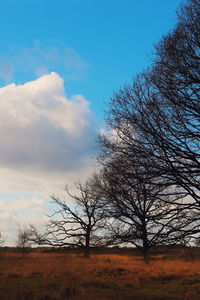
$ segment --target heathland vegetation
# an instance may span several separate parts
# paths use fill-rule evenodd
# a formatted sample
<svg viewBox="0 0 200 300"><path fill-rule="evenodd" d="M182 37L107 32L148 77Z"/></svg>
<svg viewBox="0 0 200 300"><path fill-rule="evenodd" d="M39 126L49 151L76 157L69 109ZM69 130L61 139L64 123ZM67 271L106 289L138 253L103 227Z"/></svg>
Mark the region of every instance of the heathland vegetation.
<svg viewBox="0 0 200 300"><path fill-rule="evenodd" d="M1 252L0 291L0 299L5 300L64 300L68 299L81 300L88 300L92 299L99 300L156 300L160 299L167 300L198 300L200 296L200 267L199 250L196 254L196 261L191 261L191 254L194 258L194 250L184 250L176 249L153 252L151 263L147 265L134 249L112 249L112 251L103 253L92 250L92 254L90 259L86 259L78 254L64 250L60 251L40 249L30 252L24 259L19 252L15 252L10 250Z"/></svg>

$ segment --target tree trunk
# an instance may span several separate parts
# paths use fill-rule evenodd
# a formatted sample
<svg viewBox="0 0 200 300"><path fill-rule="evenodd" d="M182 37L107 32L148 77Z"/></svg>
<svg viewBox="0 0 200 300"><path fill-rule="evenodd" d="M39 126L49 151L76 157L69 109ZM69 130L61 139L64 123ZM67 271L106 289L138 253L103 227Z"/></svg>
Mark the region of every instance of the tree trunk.
<svg viewBox="0 0 200 300"><path fill-rule="evenodd" d="M89 258L90 256L90 232L87 232L86 237L85 250L84 257Z"/></svg>
<svg viewBox="0 0 200 300"><path fill-rule="evenodd" d="M149 249L143 249L143 255L144 261L147 265L148 263L149 265L150 261Z"/></svg>
<svg viewBox="0 0 200 300"><path fill-rule="evenodd" d="M143 250L142 248L143 253L143 257L146 264L148 264L150 262L149 249L148 240L147 233L146 224L144 220L143 225Z"/></svg>

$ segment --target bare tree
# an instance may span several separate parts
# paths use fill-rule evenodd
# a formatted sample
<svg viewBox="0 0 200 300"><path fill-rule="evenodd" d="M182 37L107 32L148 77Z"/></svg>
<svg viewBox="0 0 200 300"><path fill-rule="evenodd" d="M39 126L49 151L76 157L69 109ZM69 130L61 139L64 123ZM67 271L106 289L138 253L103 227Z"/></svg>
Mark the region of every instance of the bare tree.
<svg viewBox="0 0 200 300"><path fill-rule="evenodd" d="M28 249L31 245L32 244L31 237L32 233L29 227L22 227L24 228L19 227L17 235L16 246L17 247L19 248L22 253L22 257L25 257L26 252L27 254Z"/></svg>
<svg viewBox="0 0 200 300"><path fill-rule="evenodd" d="M0 246L1 248L4 244L6 240L6 239L3 235L1 231L0 232Z"/></svg>
<svg viewBox="0 0 200 300"><path fill-rule="evenodd" d="M55 196L52 196L52 205L58 208L50 215L50 220L48 224L46 233L40 234L34 226L32 226L32 239L39 244L44 244L54 246L67 246L80 247L84 249L84 257L90 257L90 247L100 244L102 239L101 232L104 231L104 208L99 201L99 197L92 188L90 179L84 185L79 182L75 184L77 190L77 194L71 194L66 185L65 190L67 196L65 200Z"/></svg>
<svg viewBox="0 0 200 300"><path fill-rule="evenodd" d="M119 243L130 243L141 250L145 261L149 262L149 250L158 245L174 244L181 243L183 238L187 238L184 231L193 221L187 219L187 214L185 210L183 211L182 206L178 205L174 205L174 199L182 201L182 195L180 191L172 191L166 188L160 180L160 184L155 184L154 180L150 181L149 178L145 178L140 172L140 166L134 165L118 156L115 160L107 162L106 166L102 172L102 176L96 184L102 195L102 199L106 202L107 212L110 216L111 220L110 225L110 230L111 234L110 239L114 244Z"/></svg>
<svg viewBox="0 0 200 300"><path fill-rule="evenodd" d="M199 66L200 60L200 0L190 0L183 5L179 11L179 22L172 32L165 36L157 46L157 51L154 65L148 77L149 83L154 91L159 95L154 102L150 102L155 104L150 110L151 120L155 125L156 133L148 127L149 133L152 137L152 141L165 159L166 163L164 164L162 170L159 166L159 172L166 175L183 187L188 195L191 196L197 206L200 204L200 190L199 186L200 164L200 105L199 101L200 95L200 70Z"/></svg>
<svg viewBox="0 0 200 300"><path fill-rule="evenodd" d="M29 238L32 243L40 246L47 244L48 244L48 230L46 230L46 226L44 226L44 230L42 231L38 229L36 225L32 224L31 223L28 227L30 231L30 236Z"/></svg>
<svg viewBox="0 0 200 300"><path fill-rule="evenodd" d="M173 198L173 205L182 209L188 217L187 223L190 227L183 230L185 237L196 236L200 231L198 218L200 207L200 107L199 103L200 95L200 44L199 40L200 32L200 0L188 0L179 11L178 22L174 30L164 37L158 45L154 63L151 69L137 76L130 85L127 85L114 95L110 102L107 118L108 129L112 133L111 137L105 136L100 138L101 148L101 159L104 163L117 156L123 157L123 161L128 161L130 166L136 164L141 167L137 169L140 174L140 178L145 178L145 181L172 191L179 191L183 197L163 198L164 203L172 204Z"/></svg>

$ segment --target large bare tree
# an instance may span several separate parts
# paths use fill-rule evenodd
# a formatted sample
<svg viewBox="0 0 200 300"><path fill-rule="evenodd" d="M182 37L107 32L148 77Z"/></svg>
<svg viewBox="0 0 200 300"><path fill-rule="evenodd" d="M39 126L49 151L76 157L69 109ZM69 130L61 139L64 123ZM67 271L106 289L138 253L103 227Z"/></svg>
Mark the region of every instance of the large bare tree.
<svg viewBox="0 0 200 300"><path fill-rule="evenodd" d="M112 136L101 137L101 160L110 158L120 155L125 160L129 161L130 165L138 161L140 176L156 185L160 185L173 191L180 191L184 200L174 197L173 203L189 213L188 218L191 225L188 234L196 236L200 230L198 219L200 206L200 92L200 9L200 0L188 0L179 10L177 25L169 34L165 36L157 46L157 50L152 67L147 71L136 76L132 83L123 87L118 93L114 94L110 102L107 117L107 124ZM165 203L172 203L165 198ZM194 221L192 230L192 217Z"/></svg>
<svg viewBox="0 0 200 300"><path fill-rule="evenodd" d="M142 249L145 258L151 246L185 240L190 240L191 236L196 237L200 231L199 226L200 194L200 72L199 64L200 60L200 0L188 0L179 10L177 25L169 34L165 36L157 46L153 65L149 70L136 76L132 83L125 86L111 98L106 118L108 129L108 133L100 138L101 149L100 160L104 166L103 179L99 178L101 186L103 180L103 188L96 193L91 189L90 182L85 185L78 184L78 194L72 194L66 189L67 199L52 197L53 202L57 210L52 214L48 229L48 243L52 245L76 245L85 248L85 256L89 256L89 246L99 238L98 233L102 225L103 218L110 217L110 226L121 240L131 242Z"/></svg>
<svg viewBox="0 0 200 300"><path fill-rule="evenodd" d="M101 201L105 201L106 212L110 219L110 237L106 239L114 244L119 243L130 243L141 250L145 261L148 262L150 250L155 247L160 245L179 244L189 237L185 234L193 222L193 220L189 220L187 216L188 211L182 209L182 205L174 205L175 200L181 202L183 201L181 191L177 190L173 190L166 188L162 181L156 184L153 179L146 178L140 171L141 166L129 161L123 157L117 155L116 159L109 161L103 169L100 176L96 179L96 189L101 195Z"/></svg>

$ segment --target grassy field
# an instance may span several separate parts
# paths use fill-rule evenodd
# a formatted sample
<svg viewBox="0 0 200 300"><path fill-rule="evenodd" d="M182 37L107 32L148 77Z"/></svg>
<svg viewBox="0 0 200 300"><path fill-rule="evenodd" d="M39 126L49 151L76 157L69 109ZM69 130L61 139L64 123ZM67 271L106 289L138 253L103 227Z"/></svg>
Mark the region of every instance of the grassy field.
<svg viewBox="0 0 200 300"><path fill-rule="evenodd" d="M151 263L146 265L140 257L126 254L93 254L89 260L75 254L53 253L43 253L33 252L28 254L26 258L22 258L18 252L2 252L0 259L1 266L0 273L0 300L51 300L55 299L93 300L108 299L117 300L144 299L148 300L165 299L186 299L191 300L200 299L200 261L185 261L181 259L166 259L163 255L158 255L152 259Z"/></svg>

